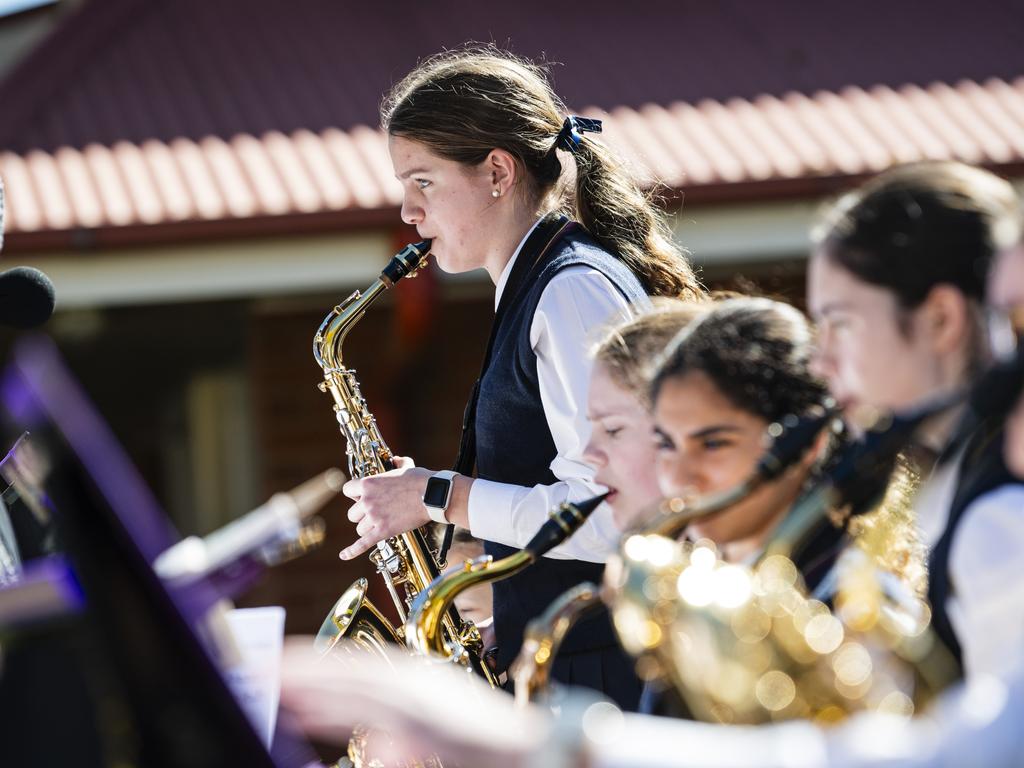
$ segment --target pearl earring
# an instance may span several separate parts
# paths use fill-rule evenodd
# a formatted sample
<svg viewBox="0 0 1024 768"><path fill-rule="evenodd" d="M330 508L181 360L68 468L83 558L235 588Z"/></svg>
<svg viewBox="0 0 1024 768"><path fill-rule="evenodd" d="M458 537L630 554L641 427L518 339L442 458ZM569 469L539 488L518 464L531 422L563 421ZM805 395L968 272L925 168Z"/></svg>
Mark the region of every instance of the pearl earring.
<svg viewBox="0 0 1024 768"><path fill-rule="evenodd" d="M501 194L499 189L496 189L492 190L492 197L496 198L500 197L500 193Z"/></svg>

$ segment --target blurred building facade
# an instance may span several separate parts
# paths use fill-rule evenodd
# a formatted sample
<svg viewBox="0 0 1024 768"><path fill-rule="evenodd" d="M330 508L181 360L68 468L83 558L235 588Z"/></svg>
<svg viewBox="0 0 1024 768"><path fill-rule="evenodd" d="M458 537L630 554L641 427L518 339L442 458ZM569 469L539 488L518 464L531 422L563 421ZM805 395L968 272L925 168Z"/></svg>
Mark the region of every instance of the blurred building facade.
<svg viewBox="0 0 1024 768"><path fill-rule="evenodd" d="M319 0L82 0L50 4L0 21L0 170L8 189L8 234L2 262L38 266L55 279L59 308L48 327L181 529L209 532L278 491L343 460L343 445L310 353L312 334L334 303L370 282L391 254L415 236L399 219L400 194L376 120L381 95L421 57L471 41L491 42L548 63L556 89L573 110L605 120L605 139L626 154L639 175L662 194L678 234L711 285L759 284L766 291L801 296L808 227L822 199L893 163L952 157L983 165L1013 179L1024 178L1024 7L1012 0L865 2L662 2L560 6L529 1L493 8L458 0L378 6ZM494 305L484 273L454 277L430 270L383 298L352 334L345 350L391 447L429 466L446 467L454 457L463 403L476 372ZM274 572L250 599L287 605L290 631L308 630L365 563L342 567L334 553L354 536L337 503L328 512L329 546Z"/></svg>

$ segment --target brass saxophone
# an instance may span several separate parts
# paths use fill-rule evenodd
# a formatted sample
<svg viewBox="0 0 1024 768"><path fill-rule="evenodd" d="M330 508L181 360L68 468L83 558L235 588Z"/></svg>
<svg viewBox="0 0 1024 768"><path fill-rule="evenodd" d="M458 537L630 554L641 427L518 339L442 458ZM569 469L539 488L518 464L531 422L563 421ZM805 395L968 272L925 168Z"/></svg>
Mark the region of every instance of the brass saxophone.
<svg viewBox="0 0 1024 768"><path fill-rule="evenodd" d="M430 240L408 245L395 255L372 284L364 292L356 291L326 316L313 338L313 355L325 378L317 387L332 396L336 420L347 444L346 451L350 478L359 478L382 473L393 468L393 454L384 441L362 394L354 370L345 367L342 357L342 345L348 333L377 298L404 277L412 277L425 265L430 247ZM424 527L379 542L370 557L385 582L400 617L405 622L409 605L439 574L444 565L428 529ZM403 625L397 627L366 597L367 579L358 579L338 600L324 621L317 638L317 648L323 652L331 651L343 637L350 639L364 649L378 650L389 644L404 644L405 632ZM464 662L490 680L490 670L481 658L482 643L475 625L461 620L453 606L437 619L445 638L465 649Z"/></svg>
<svg viewBox="0 0 1024 768"><path fill-rule="evenodd" d="M441 619L451 607L459 594L475 586L508 578L520 572L575 533L608 494L601 494L577 503L563 503L549 512L549 518L523 549L497 561L488 555L466 561L462 569L438 577L414 599L405 627L406 645L418 655L433 656L463 663L464 648L443 633Z"/></svg>
<svg viewBox="0 0 1024 768"><path fill-rule="evenodd" d="M607 568L605 583L616 628L625 649L638 658L638 671L672 685L698 720L751 724L796 718L833 722L861 709L909 715L955 678L946 650L930 630L928 606L910 591L889 589L865 555L845 567L832 609L808 594L789 555L830 510L845 502L854 514L876 507L884 490L875 480L888 475L894 458L923 419L937 412L932 410L875 429L863 443L852 447L796 503L772 536L753 568L724 563L710 542L679 542L675 539L692 516L707 513L707 508L682 509L623 542L618 558Z"/></svg>

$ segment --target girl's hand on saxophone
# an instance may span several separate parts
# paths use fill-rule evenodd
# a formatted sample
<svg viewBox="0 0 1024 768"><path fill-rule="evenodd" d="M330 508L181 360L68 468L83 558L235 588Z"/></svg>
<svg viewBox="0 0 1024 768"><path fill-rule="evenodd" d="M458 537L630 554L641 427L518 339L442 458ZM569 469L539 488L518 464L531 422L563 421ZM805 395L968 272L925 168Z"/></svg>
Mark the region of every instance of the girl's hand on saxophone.
<svg viewBox="0 0 1024 768"><path fill-rule="evenodd" d="M341 559L352 559L371 549L378 542L425 525L430 519L423 504L423 498L428 478L435 473L428 469L416 467L412 459L407 457L394 457L395 469L382 473L348 481L341 491L355 502L347 513L348 519L356 525L357 540L338 554ZM453 479L452 493L447 512L447 521L468 529L468 498L473 479L457 474Z"/></svg>

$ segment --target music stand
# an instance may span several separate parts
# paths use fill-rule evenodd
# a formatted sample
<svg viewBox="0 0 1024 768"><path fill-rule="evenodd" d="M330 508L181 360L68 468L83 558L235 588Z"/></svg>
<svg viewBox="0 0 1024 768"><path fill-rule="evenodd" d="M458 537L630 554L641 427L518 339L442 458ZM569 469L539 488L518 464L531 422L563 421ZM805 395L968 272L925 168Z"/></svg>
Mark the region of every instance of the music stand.
<svg viewBox="0 0 1024 768"><path fill-rule="evenodd" d="M94 711L81 714L95 719L104 764L209 768L231 765L289 767L307 765L316 758L306 742L279 724L271 752L265 748L194 628L220 594L208 581L170 592L149 565L179 537L108 427L65 368L53 344L44 337L25 340L16 347L11 364L0 385L0 399L10 418L42 448L48 468L40 489L56 516L66 555L85 594L88 608L67 639L73 653L78 654L92 693ZM32 744L27 744L25 756L30 759ZM10 755L6 744L0 762Z"/></svg>

